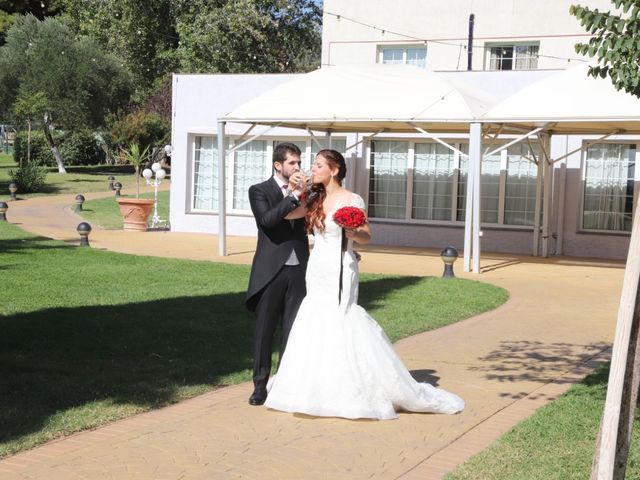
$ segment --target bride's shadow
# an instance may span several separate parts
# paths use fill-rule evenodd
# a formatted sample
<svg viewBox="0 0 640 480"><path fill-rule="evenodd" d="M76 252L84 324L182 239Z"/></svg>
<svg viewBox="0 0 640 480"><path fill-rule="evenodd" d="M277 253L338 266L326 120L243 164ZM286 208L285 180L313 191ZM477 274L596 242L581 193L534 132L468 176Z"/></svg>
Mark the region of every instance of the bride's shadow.
<svg viewBox="0 0 640 480"><path fill-rule="evenodd" d="M436 371L431 369L419 369L417 370L411 370L410 373L413 378L418 382L423 383L427 383L435 387L438 387L438 382L440 378L439 376L435 375Z"/></svg>

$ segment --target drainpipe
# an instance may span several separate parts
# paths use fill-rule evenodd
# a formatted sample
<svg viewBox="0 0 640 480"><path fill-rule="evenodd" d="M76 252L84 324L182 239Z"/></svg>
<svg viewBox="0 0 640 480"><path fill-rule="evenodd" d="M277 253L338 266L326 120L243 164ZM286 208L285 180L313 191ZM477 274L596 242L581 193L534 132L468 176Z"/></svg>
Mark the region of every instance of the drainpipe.
<svg viewBox="0 0 640 480"><path fill-rule="evenodd" d="M470 14L469 19L468 39L467 50L467 55L468 59L467 70L472 71L473 44L474 22L474 18L475 18L474 14Z"/></svg>

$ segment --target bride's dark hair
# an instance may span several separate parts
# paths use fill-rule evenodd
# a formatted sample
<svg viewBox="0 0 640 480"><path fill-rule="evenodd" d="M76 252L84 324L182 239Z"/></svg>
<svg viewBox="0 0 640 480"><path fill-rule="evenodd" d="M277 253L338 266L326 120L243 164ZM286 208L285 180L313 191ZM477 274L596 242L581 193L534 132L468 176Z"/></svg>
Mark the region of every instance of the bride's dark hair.
<svg viewBox="0 0 640 480"><path fill-rule="evenodd" d="M310 200L307 206L307 212L305 216L306 233L309 234L313 232L314 227L323 232L324 232L326 215L323 208L323 203L327 195L324 184L319 183L312 185L309 195ZM325 159L330 167L339 169L334 178L341 186L347 170L345 159L341 153L335 150L329 149L323 149L318 152L316 157L320 156Z"/></svg>

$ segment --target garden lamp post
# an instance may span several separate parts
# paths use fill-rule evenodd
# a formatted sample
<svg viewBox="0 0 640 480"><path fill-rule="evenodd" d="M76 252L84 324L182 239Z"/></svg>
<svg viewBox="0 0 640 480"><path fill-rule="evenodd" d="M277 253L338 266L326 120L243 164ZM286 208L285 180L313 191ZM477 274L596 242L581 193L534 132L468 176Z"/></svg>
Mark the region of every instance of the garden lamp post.
<svg viewBox="0 0 640 480"><path fill-rule="evenodd" d="M17 200L16 193L18 189L17 184L13 182L11 182L8 187L10 192L10 199L13 201Z"/></svg>
<svg viewBox="0 0 640 480"><path fill-rule="evenodd" d="M85 200L85 198L82 194L78 194L75 198L75 212L82 212L83 210L83 204Z"/></svg>
<svg viewBox="0 0 640 480"><path fill-rule="evenodd" d="M120 190L121 192L122 186L123 185L119 182L115 182L114 187L115 191L115 195L116 197L120 197L121 195Z"/></svg>
<svg viewBox="0 0 640 480"><path fill-rule="evenodd" d="M167 222L159 218L157 207L158 200L157 199L158 187L162 182L166 175L166 171L162 169L160 163L156 162L152 164L151 169L144 169L142 174L145 179L147 184L154 186L154 210L151 224L151 228L154 228L160 224ZM155 179L151 181L151 177L155 175Z"/></svg>
<svg viewBox="0 0 640 480"><path fill-rule="evenodd" d="M442 260L445 264L443 273L442 278L450 278L455 277L453 270L453 264L458 257L458 252L455 248L451 246L447 246L442 250L441 255Z"/></svg>
<svg viewBox="0 0 640 480"><path fill-rule="evenodd" d="M8 204L5 202L0 202L0 221L6 221L6 212L8 209Z"/></svg>
<svg viewBox="0 0 640 480"><path fill-rule="evenodd" d="M115 190L114 185L115 178L113 175L109 175L108 178L108 190L111 191Z"/></svg>
<svg viewBox="0 0 640 480"><path fill-rule="evenodd" d="M77 231L80 236L80 246L90 246L89 244L88 237L92 229L89 223L85 222L81 222L77 227Z"/></svg>

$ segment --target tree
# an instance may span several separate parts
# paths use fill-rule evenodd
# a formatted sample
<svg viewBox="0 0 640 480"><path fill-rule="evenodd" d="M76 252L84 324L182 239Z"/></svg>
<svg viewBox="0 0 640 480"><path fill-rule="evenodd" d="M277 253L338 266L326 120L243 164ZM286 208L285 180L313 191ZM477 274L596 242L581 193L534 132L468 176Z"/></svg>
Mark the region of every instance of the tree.
<svg viewBox="0 0 640 480"><path fill-rule="evenodd" d="M139 144L135 143L130 145L128 150L121 149L124 157L124 158L129 164L133 165L135 169L136 185L136 198L139 198L139 190L140 168L143 163L148 160L149 156L149 145L142 150L141 151Z"/></svg>
<svg viewBox="0 0 640 480"><path fill-rule="evenodd" d="M0 45L4 44L6 33L13 23L16 17L21 14L26 14L30 13L40 19L43 19L48 16L53 16L60 12L61 4L62 0L0 0Z"/></svg>
<svg viewBox="0 0 640 480"><path fill-rule="evenodd" d="M591 474L591 479L602 478L624 479L640 384L640 292L637 285L637 270L631 270L628 258L623 287L623 298L620 303L620 312L626 311L622 307L630 303L629 296L635 296L634 307L631 318L625 317L624 321L630 326L628 337L620 344L623 335L616 339L608 385L607 398L598 436ZM611 0L617 12L603 12L578 5L571 6L570 13L578 18L581 24L593 37L586 43L576 44L576 53L597 58L599 65L589 67L589 74L595 77L609 78L618 90L623 90L640 98L640 0ZM638 228L636 215L631 241L637 243ZM615 432L615 444L603 431ZM621 312L619 314L616 337L621 329ZM634 252L634 243L628 250ZM633 281L636 285L628 288Z"/></svg>
<svg viewBox="0 0 640 480"><path fill-rule="evenodd" d="M616 88L640 97L640 0L611 0L618 12L604 12L579 5L570 6L570 13L576 17L587 31L593 35L587 43L579 43L574 47L577 53L591 57L596 57L599 65L589 67L589 74L595 77L609 77Z"/></svg>
<svg viewBox="0 0 640 480"><path fill-rule="evenodd" d="M245 0L210 2L206 0L194 0L191 6L178 20L176 27L180 40L176 53L181 69L188 72L259 73L276 73L309 71L319 66L321 39L320 27L322 16L320 8L312 0Z"/></svg>
<svg viewBox="0 0 640 480"><path fill-rule="evenodd" d="M51 127L62 128L75 128L80 126L92 128L103 126L106 115L122 107L129 101L131 89L130 78L117 59L103 51L92 39L84 37L76 38L69 28L56 19L49 18L41 21L31 15L19 16L8 32L6 44L0 48L0 96L0 116L16 102L20 92L41 93L48 100L43 116L43 130L55 155L57 148L51 134ZM60 172L64 170L62 158L58 156Z"/></svg>
<svg viewBox="0 0 640 480"><path fill-rule="evenodd" d="M106 50L117 52L132 73L145 95L174 71L191 72L257 73L270 72L295 72L308 71L319 66L321 39L320 28L322 16L320 8L314 0L157 0L153 2L140 2L136 0L66 0L64 19L76 33L93 35Z"/></svg>
<svg viewBox="0 0 640 480"><path fill-rule="evenodd" d="M157 78L161 78L176 70L177 66L171 52L178 46L178 38L175 29L175 20L182 10L192 0L158 0L150 1L128 0L65 0L63 19L76 34L92 36L107 51L116 52L126 68L133 74L135 82L143 94L152 87Z"/></svg>
<svg viewBox="0 0 640 480"><path fill-rule="evenodd" d="M18 120L25 120L28 126L27 147L27 163L31 162L31 136L33 121L37 118L43 118L45 110L47 110L48 102L44 93L40 92L32 93L22 90L19 93L13 106L13 115ZM22 160L20 160L20 168L23 168Z"/></svg>

